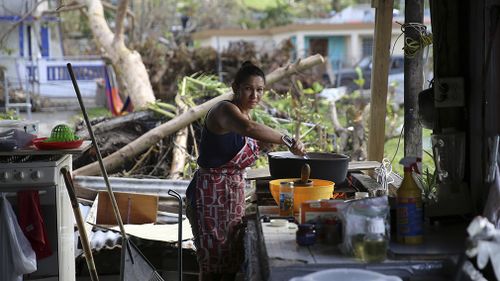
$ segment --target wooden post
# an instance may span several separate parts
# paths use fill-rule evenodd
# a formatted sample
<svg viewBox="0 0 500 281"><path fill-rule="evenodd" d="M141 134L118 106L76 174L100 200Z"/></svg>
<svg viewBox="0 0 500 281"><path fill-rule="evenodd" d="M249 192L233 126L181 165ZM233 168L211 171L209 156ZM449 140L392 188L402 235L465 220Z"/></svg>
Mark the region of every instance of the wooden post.
<svg viewBox="0 0 500 281"><path fill-rule="evenodd" d="M385 134L385 125L388 83L388 73L390 57L390 46L392 31L393 0L374 0L372 5L376 8L375 21L375 27L373 51L373 60L371 76L371 100L368 145L368 160L382 161L384 152Z"/></svg>
<svg viewBox="0 0 500 281"><path fill-rule="evenodd" d="M418 51L413 58L405 56L404 63L404 151L404 156L422 157L422 127L418 119L419 118L418 95L423 89L423 66L422 51ZM405 23L423 23L424 0L405 0ZM409 37L417 42L420 41L418 33L414 28L405 28L405 43Z"/></svg>

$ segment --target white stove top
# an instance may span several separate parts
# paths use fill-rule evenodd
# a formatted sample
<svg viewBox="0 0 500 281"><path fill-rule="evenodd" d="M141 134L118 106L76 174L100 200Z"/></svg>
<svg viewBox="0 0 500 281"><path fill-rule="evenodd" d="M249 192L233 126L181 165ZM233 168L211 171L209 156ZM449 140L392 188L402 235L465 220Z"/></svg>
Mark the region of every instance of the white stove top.
<svg viewBox="0 0 500 281"><path fill-rule="evenodd" d="M0 193L3 188L20 187L24 187L35 188L55 185L60 175L60 169L65 167L71 170L71 154L81 154L90 147L90 141L85 141L79 148L73 149L47 150L39 150L33 147L5 152L0 152Z"/></svg>

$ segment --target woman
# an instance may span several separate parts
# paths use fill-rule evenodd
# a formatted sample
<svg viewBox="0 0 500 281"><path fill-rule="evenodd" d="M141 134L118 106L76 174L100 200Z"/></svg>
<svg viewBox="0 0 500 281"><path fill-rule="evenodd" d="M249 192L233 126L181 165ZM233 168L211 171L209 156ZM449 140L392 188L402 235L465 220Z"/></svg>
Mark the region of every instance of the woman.
<svg viewBox="0 0 500 281"><path fill-rule="evenodd" d="M234 95L233 101L223 101L217 104L207 113L200 143L200 154L198 160L199 168L187 190L187 207L186 212L192 226L200 271L200 280L233 280L240 266L243 257L242 238L242 219L245 210L244 197L244 169L253 164L258 156L259 148L257 141L265 143L278 144L287 144L291 152L298 155L304 155L305 151L301 142L292 139L267 126L252 121L249 114L251 110L257 106L264 92L265 84L265 75L261 69L249 62L245 62L238 71L232 84Z"/></svg>

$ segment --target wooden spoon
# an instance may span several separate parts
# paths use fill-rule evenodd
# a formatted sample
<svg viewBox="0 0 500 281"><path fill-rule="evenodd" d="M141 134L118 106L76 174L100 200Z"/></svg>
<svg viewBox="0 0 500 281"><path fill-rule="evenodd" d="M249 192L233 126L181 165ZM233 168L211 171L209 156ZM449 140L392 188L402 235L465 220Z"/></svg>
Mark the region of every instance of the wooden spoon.
<svg viewBox="0 0 500 281"><path fill-rule="evenodd" d="M312 180L309 180L310 174L310 168L309 164L305 163L302 167L301 172L301 179L294 182L295 186L312 186Z"/></svg>

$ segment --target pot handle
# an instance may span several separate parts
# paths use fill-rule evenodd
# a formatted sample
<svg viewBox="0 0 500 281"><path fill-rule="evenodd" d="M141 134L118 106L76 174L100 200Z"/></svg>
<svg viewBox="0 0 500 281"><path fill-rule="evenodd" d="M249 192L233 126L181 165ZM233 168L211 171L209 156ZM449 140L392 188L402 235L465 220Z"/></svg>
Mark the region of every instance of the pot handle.
<svg viewBox="0 0 500 281"><path fill-rule="evenodd" d="M310 176L310 165L306 163L302 166L301 173L301 182L305 184L309 182L308 181Z"/></svg>

